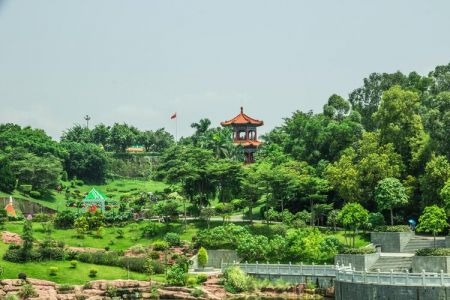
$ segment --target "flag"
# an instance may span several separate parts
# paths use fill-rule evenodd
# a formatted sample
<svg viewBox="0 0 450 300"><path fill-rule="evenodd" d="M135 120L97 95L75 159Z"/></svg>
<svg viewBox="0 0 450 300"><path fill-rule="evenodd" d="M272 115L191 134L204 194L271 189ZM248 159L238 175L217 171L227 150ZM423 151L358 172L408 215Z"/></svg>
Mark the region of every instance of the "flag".
<svg viewBox="0 0 450 300"><path fill-rule="evenodd" d="M176 119L177 115L175 112L170 118L171 119Z"/></svg>

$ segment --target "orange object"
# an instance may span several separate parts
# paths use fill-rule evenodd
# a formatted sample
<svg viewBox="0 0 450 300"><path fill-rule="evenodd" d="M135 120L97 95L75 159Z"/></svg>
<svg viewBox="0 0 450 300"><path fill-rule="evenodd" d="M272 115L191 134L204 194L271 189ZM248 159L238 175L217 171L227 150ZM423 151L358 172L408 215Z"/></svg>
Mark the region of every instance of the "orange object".
<svg viewBox="0 0 450 300"><path fill-rule="evenodd" d="M13 205L12 197L10 197L10 199L9 203L5 206L5 210L6 210L8 215L14 217L18 216L17 215Z"/></svg>

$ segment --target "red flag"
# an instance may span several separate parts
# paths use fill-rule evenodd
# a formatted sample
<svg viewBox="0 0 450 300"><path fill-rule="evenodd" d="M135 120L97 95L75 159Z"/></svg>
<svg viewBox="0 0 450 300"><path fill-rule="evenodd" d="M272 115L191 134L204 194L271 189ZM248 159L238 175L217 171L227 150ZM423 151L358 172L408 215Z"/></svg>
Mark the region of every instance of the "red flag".
<svg viewBox="0 0 450 300"><path fill-rule="evenodd" d="M175 119L177 116L177 114L175 113L169 118L171 119Z"/></svg>

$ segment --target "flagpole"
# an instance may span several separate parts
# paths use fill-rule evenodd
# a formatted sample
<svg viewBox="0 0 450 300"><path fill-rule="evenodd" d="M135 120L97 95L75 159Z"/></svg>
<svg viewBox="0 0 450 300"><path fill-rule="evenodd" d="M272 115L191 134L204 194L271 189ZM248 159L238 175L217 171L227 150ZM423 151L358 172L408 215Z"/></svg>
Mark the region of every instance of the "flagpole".
<svg viewBox="0 0 450 300"><path fill-rule="evenodd" d="M175 117L176 121L176 139L175 140L177 144L178 142L178 115L176 112L176 119Z"/></svg>

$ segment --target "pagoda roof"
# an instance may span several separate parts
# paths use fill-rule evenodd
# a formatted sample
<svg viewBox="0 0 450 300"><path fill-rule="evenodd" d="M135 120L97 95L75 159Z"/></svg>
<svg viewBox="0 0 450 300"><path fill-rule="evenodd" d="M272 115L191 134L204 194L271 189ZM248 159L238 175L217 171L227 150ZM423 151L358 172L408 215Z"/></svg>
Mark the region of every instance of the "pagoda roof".
<svg viewBox="0 0 450 300"><path fill-rule="evenodd" d="M250 124L254 125L259 126L263 125L265 123L263 121L252 118L247 115L243 112L243 107L241 107L241 113L234 117L234 118L227 121L221 122L222 127L223 126L227 126L235 124Z"/></svg>
<svg viewBox="0 0 450 300"><path fill-rule="evenodd" d="M94 188L92 188L90 192L85 196L84 200L105 200L109 198L104 194L102 192L98 191Z"/></svg>
<svg viewBox="0 0 450 300"><path fill-rule="evenodd" d="M234 143L237 144L238 144L244 147L252 146L257 147L261 144L261 142L257 140L235 140Z"/></svg>

